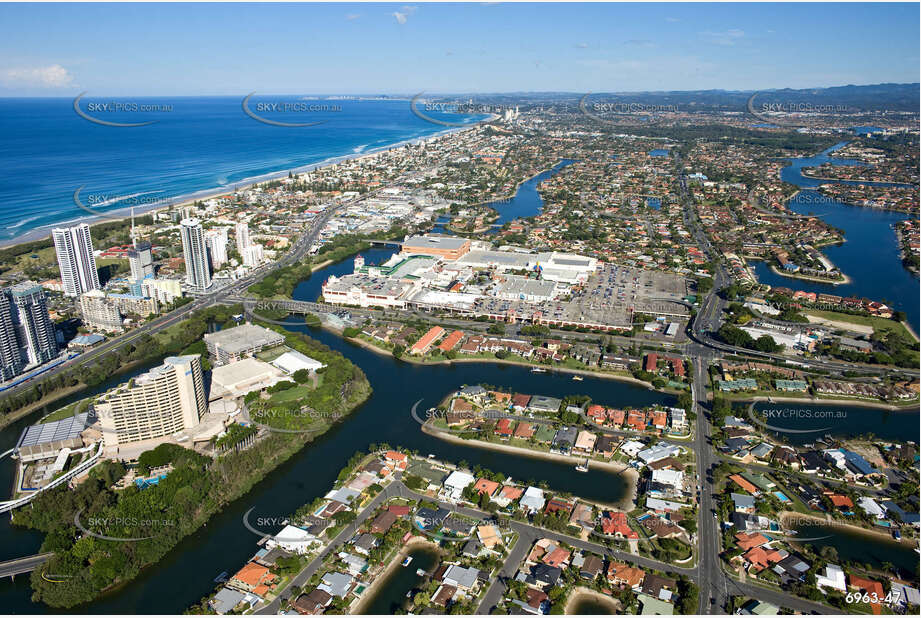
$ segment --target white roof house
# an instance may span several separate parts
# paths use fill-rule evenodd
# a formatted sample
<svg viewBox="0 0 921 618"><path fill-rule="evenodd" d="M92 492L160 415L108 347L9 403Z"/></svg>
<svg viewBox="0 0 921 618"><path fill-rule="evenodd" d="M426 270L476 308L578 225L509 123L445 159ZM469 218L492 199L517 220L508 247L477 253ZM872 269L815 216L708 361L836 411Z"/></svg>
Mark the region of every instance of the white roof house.
<svg viewBox="0 0 921 618"><path fill-rule="evenodd" d="M846 591L845 573L839 566L832 564L828 564L825 569L825 573L817 573L816 580L817 587L822 588L831 588L842 592Z"/></svg>
<svg viewBox="0 0 921 618"><path fill-rule="evenodd" d="M868 496L863 496L858 501L858 505L869 515L874 516L878 519L881 519L885 517L886 509L881 506L872 498Z"/></svg>
<svg viewBox="0 0 921 618"><path fill-rule="evenodd" d="M462 496L463 490L468 486L474 483L475 478L468 473L455 470L446 478L443 484L445 491L453 500L459 500Z"/></svg>
<svg viewBox="0 0 921 618"><path fill-rule="evenodd" d="M525 491L519 501L521 506L527 508L532 512L541 510L544 506L545 500L543 492L540 488L529 486Z"/></svg>
<svg viewBox="0 0 921 618"><path fill-rule="evenodd" d="M325 366L324 364L294 350L290 350L281 355L271 363L289 374L291 374L300 369L306 369L312 373Z"/></svg>
<svg viewBox="0 0 921 618"><path fill-rule="evenodd" d="M679 447L675 445L666 443L660 443L637 453L637 457L647 464L672 456L677 456L681 452Z"/></svg>
<svg viewBox="0 0 921 618"><path fill-rule="evenodd" d="M633 457L644 448L645 445L641 442L634 440L630 440L623 443L620 447L621 452L622 452L630 457Z"/></svg>
<svg viewBox="0 0 921 618"><path fill-rule="evenodd" d="M652 481L660 484L676 488L680 488L683 482L684 474L681 470L662 469L654 470L651 477Z"/></svg>
<svg viewBox="0 0 921 618"><path fill-rule="evenodd" d="M266 547L270 548L277 547L289 552L301 554L307 553L312 545L318 542L315 536L303 529L290 525L286 525L280 532L266 541Z"/></svg>

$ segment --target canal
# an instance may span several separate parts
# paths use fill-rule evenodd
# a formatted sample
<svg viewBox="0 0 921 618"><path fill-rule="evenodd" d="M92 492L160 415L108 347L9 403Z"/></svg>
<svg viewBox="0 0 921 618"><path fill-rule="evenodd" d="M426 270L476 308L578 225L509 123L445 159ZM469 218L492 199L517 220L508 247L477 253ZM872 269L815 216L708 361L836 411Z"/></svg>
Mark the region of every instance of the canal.
<svg viewBox="0 0 921 618"><path fill-rule="evenodd" d="M407 556L412 558L411 563L405 567L399 566L383 580L378 583L380 587L373 598L369 600L362 613L366 615L389 615L396 614L398 610L405 609L410 599L407 594L411 596L425 585L439 561L439 552L430 546L418 546L408 552ZM419 569L426 572L424 576L416 574Z"/></svg>
<svg viewBox="0 0 921 618"><path fill-rule="evenodd" d="M835 438L842 439L869 437L887 441L899 441L918 433L918 409L892 410L851 405L784 402L779 400L772 403L762 402L755 403L754 410L765 413L766 421L771 426L805 433L772 432L775 437L792 446L799 446L812 443L828 434Z"/></svg>
<svg viewBox="0 0 921 618"><path fill-rule="evenodd" d="M860 162L830 157L832 153L846 144L840 143L813 157L790 159L790 165L781 169L781 179L803 189L787 205L796 214L814 214L830 225L844 231L845 242L838 245L824 247L820 250L844 273L851 278L851 282L839 285L820 283L779 275L771 271L767 263L759 260L751 262L758 281L765 284L819 293L863 297L883 302L906 313L908 322L917 334L921 320L921 309L918 302L919 277L902 267L897 239L891 225L907 218L906 213L853 206L813 191L818 185L832 183L808 178L802 175L802 168L816 166L828 162L838 165L854 165ZM835 184L870 184L893 187L893 183L861 183L854 181L835 181Z"/></svg>
<svg viewBox="0 0 921 618"><path fill-rule="evenodd" d="M867 534L847 527L833 524L811 523L802 518L797 518L797 523L794 527L799 537L810 539L824 538L805 543L817 547L820 552L823 547L831 547L836 551L837 559L829 556L828 561L835 564L838 559L874 569L882 569L887 563L895 568L901 577L910 581L917 581L919 574L919 565L918 554L912 547L881 536Z"/></svg>
<svg viewBox="0 0 921 618"><path fill-rule="evenodd" d="M540 214L543 205L543 201L538 191L540 183L554 176L561 170L577 160L571 159L562 159L549 170L540 173L522 183L512 198L489 202L485 204L499 213L499 217L495 223L501 225L519 218L531 217Z"/></svg>
<svg viewBox="0 0 921 618"><path fill-rule="evenodd" d="M92 604L74 610L85 613L179 613L215 589L214 578L223 571L235 571L256 552L258 538L243 526L243 516L252 508L249 518L282 518L329 490L350 456L374 443L402 446L452 462L464 461L504 473L523 481L546 482L551 490L564 491L600 502L615 503L630 489L624 477L595 469L581 474L568 464L530 458L445 442L424 434L411 415L412 406L421 399L420 410L434 405L460 385L486 383L528 393L561 397L571 394L587 394L597 401L618 407L676 403L674 398L630 383L586 376L583 382L573 382L570 375L558 373L533 374L527 367L486 363L424 366L403 362L351 343L329 332L304 326L302 318L291 317L291 330L306 332L346 356L366 373L375 392L367 403L271 473L242 498L227 507L155 565L127 585ZM30 602L31 588L27 576L0 582L0 606L13 613L49 612L49 608ZM10 526L6 519L0 545L3 555L11 558L33 553L40 547L41 537L33 532ZM325 275L352 271L351 259L334 265L296 286L296 299L315 299ZM39 412L0 433L6 441L14 441L25 424L37 422L45 412ZM389 250L373 249L363 253L370 262L385 259Z"/></svg>

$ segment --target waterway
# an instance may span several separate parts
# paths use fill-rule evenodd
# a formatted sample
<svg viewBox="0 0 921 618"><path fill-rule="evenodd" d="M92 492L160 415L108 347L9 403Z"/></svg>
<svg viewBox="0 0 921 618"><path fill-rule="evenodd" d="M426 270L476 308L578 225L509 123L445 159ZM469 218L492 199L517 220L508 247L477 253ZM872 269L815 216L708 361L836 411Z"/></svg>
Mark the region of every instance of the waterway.
<svg viewBox="0 0 921 618"><path fill-rule="evenodd" d="M486 205L496 210L499 214L499 219L494 223L501 225L519 218L531 217L540 214L543 205L543 201L538 191L540 183L554 176L561 170L577 160L571 159L563 159L549 170L540 173L522 183L513 197L487 203Z"/></svg>
<svg viewBox="0 0 921 618"><path fill-rule="evenodd" d="M385 580L380 582L380 588L369 602L363 613L367 615L390 615L395 614L396 610L403 609L409 601L405 594L422 587L428 576L420 576L416 574L417 569L422 569L429 575L437 565L439 558L439 553L430 546L421 546L411 550L407 555L413 559L409 566L396 568Z"/></svg>
<svg viewBox="0 0 921 618"><path fill-rule="evenodd" d="M611 608L610 604L601 602L593 598L585 597L576 602L572 610L572 615L615 615Z"/></svg>
<svg viewBox="0 0 921 618"><path fill-rule="evenodd" d="M918 429L918 409L909 409L896 411L874 408L836 404L818 404L794 402L757 402L753 408L760 412L767 410L769 414L766 422L772 426L799 431L809 431L809 433L794 433L772 432L776 437L793 446L799 446L812 443L828 434L838 439L848 439L863 436L872 436L880 440L891 441L905 440L906 436L917 435Z"/></svg>
<svg viewBox="0 0 921 618"><path fill-rule="evenodd" d="M803 518L798 518L798 525L794 526L798 537L807 538L828 537L818 541L812 541L812 545L834 547L840 560L849 560L874 569L881 569L884 563L890 563L898 571L900 576L911 581L917 581L919 573L919 565L918 554L909 546L873 535L864 534L846 527L815 523L807 523ZM833 563L837 561L833 559L828 560Z"/></svg>
<svg viewBox="0 0 921 618"><path fill-rule="evenodd" d="M527 367L482 363L424 366L399 361L351 343L327 331L307 328L300 317L291 317L292 329L307 333L346 356L365 371L375 393L362 407L271 473L243 498L231 504L168 554L164 560L121 589L76 611L86 613L179 613L215 589L214 579L220 572L238 569L255 553L257 537L246 530L242 518L251 508L250 522L262 518L282 518L332 488L339 471L353 453L366 450L372 443L402 446L452 462L463 461L505 473L523 481L546 482L551 490L563 490L598 502L617 503L628 489L627 479L599 469L580 474L569 464L530 458L445 442L424 434L409 412L417 400L422 410L439 402L446 394L464 384L488 383L527 393L560 397L570 394L587 394L597 401L619 407L674 403L674 398L636 385L607 379L586 377L583 382L573 382L568 374L532 374ZM49 608L30 602L31 588L27 576L0 582L0 606L13 613L49 612ZM0 555L11 558L36 552L42 538L33 532L10 526L6 519L0 541ZM325 275L352 271L352 260L345 260L299 284L294 295L299 300L315 299ZM1 433L7 441L15 440L24 424L37 422L45 412L40 412ZM390 250L372 249L363 254L375 263L388 255Z"/></svg>
<svg viewBox="0 0 921 618"><path fill-rule="evenodd" d="M814 214L829 224L844 231L845 243L820 249L842 272L851 278L851 283L836 285L815 282L778 275L764 261L751 261L752 266L759 282L771 285L819 293L863 297L883 302L906 313L908 323L918 333L921 314L918 301L919 277L902 267L897 240L891 225L908 217L903 213L852 206L811 190L827 182L804 177L801 172L803 167L812 167L828 161L836 165L852 165L858 162L830 157L831 153L844 146L842 142L813 157L790 159L790 165L781 170L781 179L803 189L789 203L789 209L798 214ZM869 184L841 180L840 184ZM888 186L892 183L869 183Z"/></svg>

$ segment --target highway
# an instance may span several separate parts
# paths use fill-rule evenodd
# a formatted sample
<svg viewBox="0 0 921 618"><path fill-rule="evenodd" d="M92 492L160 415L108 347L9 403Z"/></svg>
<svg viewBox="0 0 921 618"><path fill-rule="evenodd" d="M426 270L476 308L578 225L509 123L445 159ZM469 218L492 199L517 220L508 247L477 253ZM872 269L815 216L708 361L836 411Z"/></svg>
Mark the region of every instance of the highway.
<svg viewBox="0 0 921 618"><path fill-rule="evenodd" d="M4 562L0 562L0 579L7 577L13 578L16 575L27 573L33 571L53 556L53 552L38 554L24 557Z"/></svg>

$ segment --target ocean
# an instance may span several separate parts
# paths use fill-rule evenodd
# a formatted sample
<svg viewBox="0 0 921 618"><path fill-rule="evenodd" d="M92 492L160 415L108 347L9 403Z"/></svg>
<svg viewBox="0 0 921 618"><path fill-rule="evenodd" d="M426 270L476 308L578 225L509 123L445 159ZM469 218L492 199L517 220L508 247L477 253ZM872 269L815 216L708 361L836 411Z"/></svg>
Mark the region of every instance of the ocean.
<svg viewBox="0 0 921 618"><path fill-rule="evenodd" d="M253 114L277 123L323 123L294 127L265 124L244 113L242 97L135 98L122 100L84 98L78 103L82 113L105 122L130 123L157 121L146 126L118 127L97 124L78 115L70 98L0 99L0 245L48 234L51 227L92 217L74 203L74 193L80 188L79 202L103 212L163 205L281 175L289 171L389 147L396 144L445 132L451 128L424 120L413 113L408 100L305 99L289 96L254 96L247 104ZM452 122L474 123L484 116L464 116L426 111L424 115Z"/></svg>

